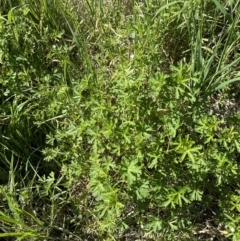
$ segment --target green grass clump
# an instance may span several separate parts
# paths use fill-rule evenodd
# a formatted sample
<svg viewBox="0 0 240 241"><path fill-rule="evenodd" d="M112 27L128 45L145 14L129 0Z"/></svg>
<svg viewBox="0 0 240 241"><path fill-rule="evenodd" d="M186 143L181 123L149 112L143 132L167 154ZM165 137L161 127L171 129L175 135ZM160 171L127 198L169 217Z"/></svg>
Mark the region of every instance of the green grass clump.
<svg viewBox="0 0 240 241"><path fill-rule="evenodd" d="M240 175L239 74L240 53L239 48L240 19L239 0L212 0L158 1L150 0L112 1L72 0L36 1L26 0L0 0L0 181L0 237L4 240L216 240L231 240L236 241L240 239L240 187L238 182Z"/></svg>

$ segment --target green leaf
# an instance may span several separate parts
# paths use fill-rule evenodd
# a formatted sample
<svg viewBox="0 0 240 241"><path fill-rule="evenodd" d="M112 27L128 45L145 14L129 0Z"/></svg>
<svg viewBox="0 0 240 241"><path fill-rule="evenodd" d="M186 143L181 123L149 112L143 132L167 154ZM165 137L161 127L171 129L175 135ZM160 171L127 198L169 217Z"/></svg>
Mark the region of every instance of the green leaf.
<svg viewBox="0 0 240 241"><path fill-rule="evenodd" d="M146 226L148 230L149 228L149 231L152 231L156 233L162 230L163 226L163 221L155 217L151 217L150 220L151 220Z"/></svg>
<svg viewBox="0 0 240 241"><path fill-rule="evenodd" d="M136 190L137 198L139 200L141 200L149 196L150 189L149 184L149 182L147 181L145 182Z"/></svg>
<svg viewBox="0 0 240 241"><path fill-rule="evenodd" d="M26 225L21 221L14 219L8 216L2 212L0 210L0 220L7 223L10 223L22 226L23 227Z"/></svg>
<svg viewBox="0 0 240 241"><path fill-rule="evenodd" d="M155 14L154 19L158 16L156 15L160 15L158 14L163 11L165 9L171 6L172 5L174 5L178 3L181 3L183 1L176 1L169 3L165 4L157 10Z"/></svg>
<svg viewBox="0 0 240 241"><path fill-rule="evenodd" d="M222 6L220 2L216 0L213 0L216 5L220 11L224 14L224 16L229 22L230 24L232 22L231 17L228 13L224 7L225 6Z"/></svg>
<svg viewBox="0 0 240 241"><path fill-rule="evenodd" d="M175 220L171 222L169 222L169 225L172 231L174 231L178 230L178 226L174 224L174 223L178 222Z"/></svg>
<svg viewBox="0 0 240 241"><path fill-rule="evenodd" d="M193 201L195 200L200 201L202 200L202 196L203 192L197 189L196 190L192 190L192 192L190 194L190 200Z"/></svg>
<svg viewBox="0 0 240 241"><path fill-rule="evenodd" d="M217 86L214 90L216 91L224 88L230 84L237 81L240 81L240 77L236 77L238 78L234 78L224 82Z"/></svg>
<svg viewBox="0 0 240 241"><path fill-rule="evenodd" d="M37 238L37 236L34 232L30 232L25 231L21 232L12 232L0 233L0 237L12 237L27 238ZM19 238L18 240L20 240Z"/></svg>
<svg viewBox="0 0 240 241"><path fill-rule="evenodd" d="M126 178L129 185L132 185L137 179L137 177L139 177L141 173L141 165L140 167L137 160L129 161L131 160L124 160L122 167L122 178L124 179Z"/></svg>

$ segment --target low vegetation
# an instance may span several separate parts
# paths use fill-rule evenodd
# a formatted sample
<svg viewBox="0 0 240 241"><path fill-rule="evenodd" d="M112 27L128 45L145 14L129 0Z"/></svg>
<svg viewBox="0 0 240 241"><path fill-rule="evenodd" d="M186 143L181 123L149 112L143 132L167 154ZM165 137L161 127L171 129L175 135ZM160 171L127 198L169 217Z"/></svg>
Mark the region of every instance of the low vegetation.
<svg viewBox="0 0 240 241"><path fill-rule="evenodd" d="M229 240L240 241L240 110L239 106L240 88L239 82L240 78L240 0L161 0L114 0L110 1L78 0L0 0L0 234L1 240L70 240L74 241L91 240Z"/></svg>

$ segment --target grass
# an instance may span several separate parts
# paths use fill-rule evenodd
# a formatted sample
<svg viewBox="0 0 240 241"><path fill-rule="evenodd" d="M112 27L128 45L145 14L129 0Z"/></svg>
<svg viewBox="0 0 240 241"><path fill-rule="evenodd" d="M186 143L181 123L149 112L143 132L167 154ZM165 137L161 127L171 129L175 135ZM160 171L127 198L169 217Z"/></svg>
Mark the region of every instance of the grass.
<svg viewBox="0 0 240 241"><path fill-rule="evenodd" d="M0 0L0 162L0 237L4 240L210 240L239 240L240 234L239 205L239 163L240 141L239 114L239 21L239 1L218 0L156 1L152 0L110 1L40 0L38 4L31 0Z"/></svg>

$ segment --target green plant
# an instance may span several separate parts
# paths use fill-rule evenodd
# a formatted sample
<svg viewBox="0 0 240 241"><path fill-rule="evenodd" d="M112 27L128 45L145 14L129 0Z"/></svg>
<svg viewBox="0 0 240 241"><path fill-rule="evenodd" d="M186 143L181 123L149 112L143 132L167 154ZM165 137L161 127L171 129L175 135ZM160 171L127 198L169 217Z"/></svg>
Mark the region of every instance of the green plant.
<svg viewBox="0 0 240 241"><path fill-rule="evenodd" d="M239 12L238 7L239 1L198 0L178 1L101 1L40 1L38 5L32 0L14 1L2 1L0 20L0 124L0 177L1 191L0 236L25 240L128 240L129 235L133 233L132 239L147 240L209 240L214 237L219 240L239 240L239 161L240 139L238 98L239 76Z"/></svg>

